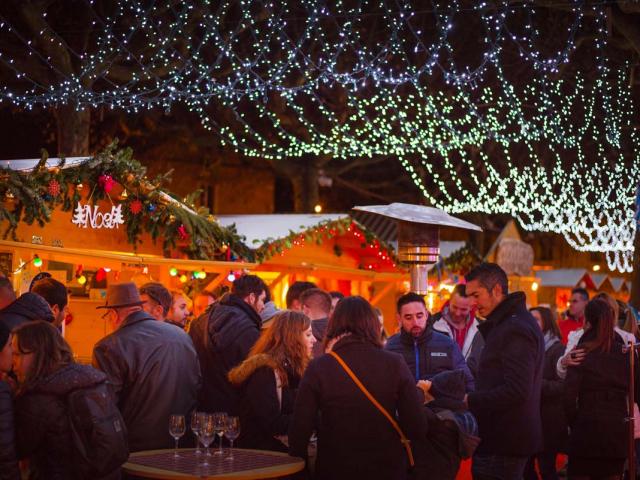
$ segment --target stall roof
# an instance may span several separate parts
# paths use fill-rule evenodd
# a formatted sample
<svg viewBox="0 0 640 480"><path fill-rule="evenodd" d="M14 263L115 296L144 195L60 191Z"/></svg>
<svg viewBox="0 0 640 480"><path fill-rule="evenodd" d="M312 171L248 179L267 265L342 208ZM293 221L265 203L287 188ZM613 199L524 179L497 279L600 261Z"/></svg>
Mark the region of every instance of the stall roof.
<svg viewBox="0 0 640 480"><path fill-rule="evenodd" d="M535 272L535 276L541 280L541 287L558 287L571 288L576 287L584 278L588 283L588 287L595 288L594 282L586 269L555 269L553 270L540 270Z"/></svg>
<svg viewBox="0 0 640 480"><path fill-rule="evenodd" d="M591 273L589 274L593 281L596 288L596 289L600 289L606 280L609 278L607 274L603 273L597 274L599 273Z"/></svg>
<svg viewBox="0 0 640 480"><path fill-rule="evenodd" d="M0 167L20 171L29 171L36 167L40 160L41 159L17 159L13 160L0 160ZM65 164L64 168L72 167L92 159L89 157L65 157ZM51 168L56 167L60 164L61 160L60 158L48 158L46 164L47 167Z"/></svg>
<svg viewBox="0 0 640 480"><path fill-rule="evenodd" d="M629 288L629 286L626 279L622 277L609 277L609 280L615 292L620 292L624 287Z"/></svg>
<svg viewBox="0 0 640 480"><path fill-rule="evenodd" d="M217 216L217 220L220 225L227 228L234 225L238 234L246 238L245 244L251 248L257 248L268 241L280 239L286 237L291 233L301 233L323 223L337 221L349 218L348 214L257 214L255 215L223 215Z"/></svg>

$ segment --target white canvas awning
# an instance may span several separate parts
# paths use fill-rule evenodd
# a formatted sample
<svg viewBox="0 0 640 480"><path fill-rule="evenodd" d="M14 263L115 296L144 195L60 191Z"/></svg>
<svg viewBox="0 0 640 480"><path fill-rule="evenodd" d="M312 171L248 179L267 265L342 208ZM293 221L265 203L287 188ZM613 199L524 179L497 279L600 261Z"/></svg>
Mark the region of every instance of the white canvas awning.
<svg viewBox="0 0 640 480"><path fill-rule="evenodd" d="M622 277L609 277L609 280L613 288L614 292L619 292L626 288L627 289L629 289L629 285L627 281L627 280Z"/></svg>
<svg viewBox="0 0 640 480"><path fill-rule="evenodd" d="M257 248L268 241L272 241L286 237L291 233L301 233L327 222L337 221L349 218L347 214L260 214L255 215L223 215L217 216L218 223L224 227L235 225L237 234L245 237L245 244L251 248Z"/></svg>
<svg viewBox="0 0 640 480"><path fill-rule="evenodd" d="M0 167L20 171L29 171L36 167L40 159L16 159L14 160L0 160ZM90 157L65 157L65 164L64 168L69 168L90 160ZM62 159L59 158L49 158L45 164L49 168L57 167Z"/></svg>
<svg viewBox="0 0 640 480"><path fill-rule="evenodd" d="M556 269L552 270L540 270L535 272L535 276L540 279L540 287L550 287L573 288L579 286L580 282L584 280L588 287L594 289L595 287L594 283L587 269Z"/></svg>

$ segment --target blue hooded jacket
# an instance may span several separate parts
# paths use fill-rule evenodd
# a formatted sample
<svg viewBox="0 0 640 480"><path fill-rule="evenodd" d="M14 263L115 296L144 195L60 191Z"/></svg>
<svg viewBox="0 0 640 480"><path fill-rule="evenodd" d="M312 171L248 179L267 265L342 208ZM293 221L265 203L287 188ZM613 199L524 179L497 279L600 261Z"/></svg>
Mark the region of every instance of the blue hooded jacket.
<svg viewBox="0 0 640 480"><path fill-rule="evenodd" d="M473 377L458 346L452 339L445 335L434 331L430 328L426 328L419 337L414 337L409 333L403 330L389 339L384 349L401 354L405 360L416 381L421 380L428 380L440 372L456 370L463 370L465 378L465 385L467 393L472 392L475 388Z"/></svg>

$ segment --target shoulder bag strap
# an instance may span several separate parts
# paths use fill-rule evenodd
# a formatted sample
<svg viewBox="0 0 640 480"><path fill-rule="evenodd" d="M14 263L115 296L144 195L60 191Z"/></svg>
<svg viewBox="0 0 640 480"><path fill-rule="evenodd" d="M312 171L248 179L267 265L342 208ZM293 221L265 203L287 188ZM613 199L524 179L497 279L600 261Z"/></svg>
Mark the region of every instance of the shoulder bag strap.
<svg viewBox="0 0 640 480"><path fill-rule="evenodd" d="M336 359L340 365L353 381L371 402L385 417L389 421L400 437L401 442L406 450L410 466L413 467L415 463L414 462L413 453L411 448L410 441L404 434L402 430L396 421L386 410L373 396L366 388L359 379L338 354L333 351L327 353Z"/></svg>

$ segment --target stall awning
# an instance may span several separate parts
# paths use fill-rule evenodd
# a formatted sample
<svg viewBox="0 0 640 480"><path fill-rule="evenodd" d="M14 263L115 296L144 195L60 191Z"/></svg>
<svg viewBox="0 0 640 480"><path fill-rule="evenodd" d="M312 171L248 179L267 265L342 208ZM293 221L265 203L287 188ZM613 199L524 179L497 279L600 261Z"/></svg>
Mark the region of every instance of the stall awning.
<svg viewBox="0 0 640 480"><path fill-rule="evenodd" d="M68 263L75 263L94 264L96 259L100 262L100 266L120 269L122 264L147 266L156 265L162 265L183 270L200 270L208 272L228 272L229 270L254 269L258 264L246 262L230 262L166 258L152 255L140 255L132 253L86 249L63 248L19 242L0 240L0 248L5 247L16 251L24 256L23 261L31 260L34 250L44 259Z"/></svg>
<svg viewBox="0 0 640 480"><path fill-rule="evenodd" d="M228 228L234 225L238 234L245 237L245 244L251 248L257 248L265 243L287 237L290 233L301 233L324 223L343 220L350 217L346 214L267 214L257 215L221 215L216 217L220 225Z"/></svg>

